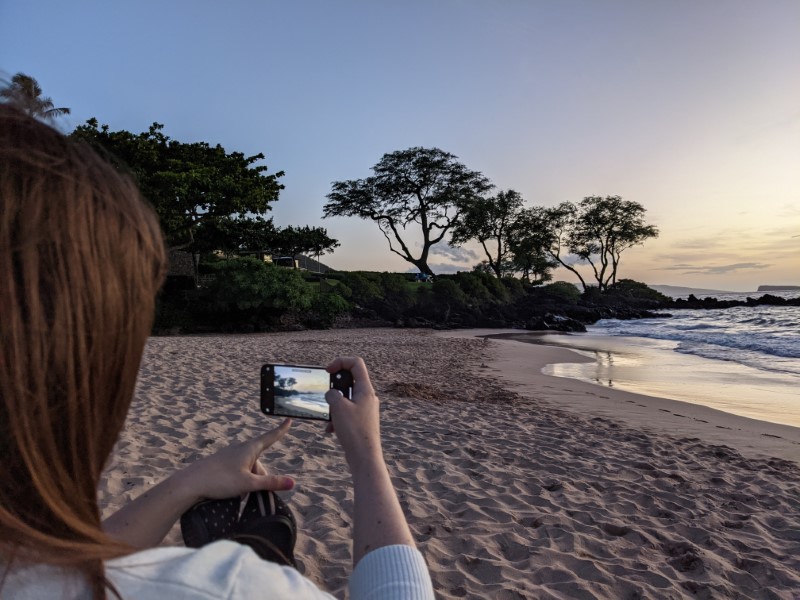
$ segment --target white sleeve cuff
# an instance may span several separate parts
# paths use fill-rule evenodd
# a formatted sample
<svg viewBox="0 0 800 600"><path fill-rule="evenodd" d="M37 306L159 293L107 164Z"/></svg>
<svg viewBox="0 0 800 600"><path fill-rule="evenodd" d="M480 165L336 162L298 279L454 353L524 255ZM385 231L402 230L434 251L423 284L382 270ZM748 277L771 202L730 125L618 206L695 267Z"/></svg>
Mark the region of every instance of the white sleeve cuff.
<svg viewBox="0 0 800 600"><path fill-rule="evenodd" d="M390 545L373 550L363 557L356 567L349 580L350 600L434 600L433 588L427 566L420 552L411 546L403 545Z"/></svg>

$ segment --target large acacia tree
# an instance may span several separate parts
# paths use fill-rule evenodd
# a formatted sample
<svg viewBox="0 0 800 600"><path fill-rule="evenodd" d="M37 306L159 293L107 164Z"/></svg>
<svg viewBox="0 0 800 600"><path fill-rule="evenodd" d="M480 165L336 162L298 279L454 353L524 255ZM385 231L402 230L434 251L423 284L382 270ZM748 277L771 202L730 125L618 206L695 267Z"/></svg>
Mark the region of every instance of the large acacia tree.
<svg viewBox="0 0 800 600"><path fill-rule="evenodd" d="M644 220L646 210L640 203L624 200L619 196L591 196L583 199L579 204L563 203L542 213L549 236L548 253L559 263L577 275L586 291L587 284L573 263L567 263L569 253L589 264L600 291L605 291L616 282L621 255L626 250L658 235L658 229Z"/></svg>
<svg viewBox="0 0 800 600"><path fill-rule="evenodd" d="M436 148L415 147L386 154L372 169L374 175L365 179L334 182L324 209L324 217L353 216L374 221L388 241L390 250L419 269L423 273L433 275L428 260L431 247L442 241L458 221L465 204L486 193L492 186L486 177L478 172L469 170L453 155ZM417 256L413 254L405 237L410 226L422 236L422 247Z"/></svg>

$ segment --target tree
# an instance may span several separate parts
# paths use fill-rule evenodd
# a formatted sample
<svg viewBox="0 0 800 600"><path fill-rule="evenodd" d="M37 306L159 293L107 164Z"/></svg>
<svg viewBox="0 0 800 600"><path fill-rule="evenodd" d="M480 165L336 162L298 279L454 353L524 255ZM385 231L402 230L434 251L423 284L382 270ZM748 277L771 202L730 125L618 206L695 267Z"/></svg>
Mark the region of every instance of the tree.
<svg viewBox="0 0 800 600"><path fill-rule="evenodd" d="M220 251L230 255L249 254L271 255L275 237L278 231L274 225L272 219L266 219L261 216L247 216L238 218L228 217L202 222L198 227L195 236L195 241L191 249L200 253Z"/></svg>
<svg viewBox="0 0 800 600"><path fill-rule="evenodd" d="M319 227L314 227L309 229L309 244L308 251L314 253L318 264L321 255L331 252L341 245L338 240L328 237L326 229Z"/></svg>
<svg viewBox="0 0 800 600"><path fill-rule="evenodd" d="M601 291L605 291L616 282L617 273L622 252L631 247L642 244L646 239L658 237L658 230L655 226L646 224L644 220L645 208L639 203L624 200L619 196L608 196L604 198L597 196L585 197L578 206L568 240L570 251L591 265L595 279Z"/></svg>
<svg viewBox="0 0 800 600"><path fill-rule="evenodd" d="M327 236L327 232L325 228L307 226L299 227L288 226L276 232L271 243L271 248L279 254L292 257L294 263L297 256L303 254L314 253L317 257L340 246L338 241Z"/></svg>
<svg viewBox="0 0 800 600"><path fill-rule="evenodd" d="M59 116L70 114L70 109L65 107L55 107L51 98L42 96L42 90L35 78L22 73L18 73L13 76L9 85L0 90L0 96L7 102L18 108L30 116L45 121L54 119Z"/></svg>
<svg viewBox="0 0 800 600"><path fill-rule="evenodd" d="M541 243L542 250L557 264L561 265L576 275L585 291L588 286L580 272L575 268L574 263L567 262L569 253L572 252L570 244L570 235L575 225L577 217L577 208L573 203L565 202L555 207L547 209L540 207L533 208L527 216L531 227L538 232L539 237L536 242Z"/></svg>
<svg viewBox="0 0 800 600"><path fill-rule="evenodd" d="M523 280L529 283L539 284L552 279L551 271L559 264L550 254L553 238L548 216L544 208L538 207L521 209L508 233L508 246L511 257L511 263L516 271L520 272Z"/></svg>
<svg viewBox="0 0 800 600"><path fill-rule="evenodd" d="M457 246L474 239L480 243L488 260L488 266L499 280L513 268L510 258L512 254L509 238L522 211L523 200L520 194L512 189L490 197L478 196L466 202L460 219L452 230L451 245Z"/></svg>
<svg viewBox="0 0 800 600"><path fill-rule="evenodd" d="M459 220L464 205L485 193L493 187L481 173L470 170L456 160L456 156L436 148L413 147L408 149L385 154L372 169L374 175L365 179L334 182L324 209L324 218L336 216L353 216L374 221L388 241L390 250L419 269L423 273L434 275L427 262L431 247L440 242ZM402 236L413 223L422 235L422 247L419 255L414 256Z"/></svg>
<svg viewBox="0 0 800 600"><path fill-rule="evenodd" d="M645 208L638 203L624 200L620 196L585 197L578 205L566 202L549 209L537 208L534 217L539 220L545 232L546 252L557 262L575 274L579 279L585 292L589 286L573 263L568 263L565 251L590 265L599 289L604 292L615 282L622 252L631 247L642 244L645 240L658 235L657 227L644 223Z"/></svg>
<svg viewBox="0 0 800 600"><path fill-rule="evenodd" d="M275 395L290 395L297 394L296 390L291 390L297 383L296 379L292 377L284 377L276 376L275 379L274 391Z"/></svg>
<svg viewBox="0 0 800 600"><path fill-rule="evenodd" d="M283 186L277 181L284 173L266 174L267 166L254 164L264 159L264 154L247 156L239 152L228 152L220 145L213 146L205 142L185 143L172 140L162 133L163 125L154 123L147 132L136 134L126 131L111 131L107 125L99 127L96 119L91 119L71 133L73 138L84 140L99 149L119 168L130 172L137 180L144 196L153 204L159 216L168 245L173 249L185 249L194 252L209 248L211 240L197 239L204 232L217 238L229 232L233 238L220 243L225 247L234 246L250 226L241 223L264 215L270 208L270 203L276 201Z"/></svg>

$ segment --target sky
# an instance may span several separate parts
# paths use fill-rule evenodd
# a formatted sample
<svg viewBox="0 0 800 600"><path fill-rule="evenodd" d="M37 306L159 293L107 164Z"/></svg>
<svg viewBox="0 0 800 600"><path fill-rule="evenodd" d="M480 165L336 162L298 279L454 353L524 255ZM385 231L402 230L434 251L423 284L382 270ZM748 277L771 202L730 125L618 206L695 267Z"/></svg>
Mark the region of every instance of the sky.
<svg viewBox="0 0 800 600"><path fill-rule="evenodd" d="M322 225L342 246L322 261L337 269L407 271L413 267L392 253L374 222L351 218L321 219L332 181L365 178L384 153L416 146L436 147L456 155L468 168L482 172L501 190L515 189L530 206L550 206L592 195L616 195L642 204L661 235L623 254L619 276L649 283L752 292L759 284L800 284L800 2L793 0L738 1L542 0L269 1L73 2L0 0L0 74L6 79L19 71L35 77L56 104L73 109L59 124L66 132L92 116L113 128L142 132L153 122L164 123L166 134L182 142L205 141L249 154L264 153L270 172L285 171L284 188L271 213L276 225ZM481 259L477 246L453 250L442 244L431 261L436 272L468 270ZM561 268L554 273L556 280L577 280Z"/></svg>

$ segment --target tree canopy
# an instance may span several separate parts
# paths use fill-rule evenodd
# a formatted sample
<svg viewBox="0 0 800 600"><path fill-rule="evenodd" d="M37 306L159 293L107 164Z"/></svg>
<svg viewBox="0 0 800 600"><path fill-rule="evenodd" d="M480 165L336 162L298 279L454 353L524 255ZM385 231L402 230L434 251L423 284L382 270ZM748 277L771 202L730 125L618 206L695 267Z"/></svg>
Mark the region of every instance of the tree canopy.
<svg viewBox="0 0 800 600"><path fill-rule="evenodd" d="M55 107L54 103L51 98L42 96L43 91L35 78L22 73L17 73L12 78L10 84L0 89L0 98L18 108L30 116L43 120L51 120L59 116L70 114L70 109L65 107Z"/></svg>
<svg viewBox="0 0 800 600"><path fill-rule="evenodd" d="M205 253L219 251L228 254L246 254L271 253L274 245L274 240L279 230L275 226L271 218L266 219L261 215L250 217L242 217L238 218L224 217L212 220L207 220L199 224L196 231L194 244L191 249L199 253Z"/></svg>
<svg viewBox="0 0 800 600"><path fill-rule="evenodd" d="M640 203L624 200L619 196L608 196L604 198L597 196L585 197L577 207L576 217L569 238L570 250L591 265L596 281L603 292L616 282L618 268L622 252L631 247L642 244L646 239L658 237L658 230L655 226L646 224L644 220L646 210Z"/></svg>
<svg viewBox="0 0 800 600"><path fill-rule="evenodd" d="M622 252L658 235L658 228L644 222L645 209L640 203L624 200L619 196L591 196L583 199L579 204L563 203L542 213L543 225L548 235L548 252L554 260L577 275L586 291L588 285L573 263L567 263L568 253L589 264L599 289L605 291L615 283Z"/></svg>
<svg viewBox="0 0 800 600"><path fill-rule="evenodd" d="M498 279L515 271L512 259L511 240L523 207L523 197L515 190L501 191L494 197L477 196L464 203L461 217L454 227L450 243L457 246L474 239L480 243L487 258L489 267Z"/></svg>
<svg viewBox="0 0 800 600"><path fill-rule="evenodd" d="M523 280L530 283L542 283L552 279L551 272L558 264L552 257L548 251L551 245L552 235L548 228L550 223L546 216L546 209L539 207L521 209L508 234L508 245L511 256L511 261L516 271L521 273Z"/></svg>
<svg viewBox="0 0 800 600"><path fill-rule="evenodd" d="M279 255L291 256L294 261L298 255L312 253L318 257L339 247L340 243L336 240L329 237L325 228L305 226L301 227L288 226L276 232L269 244L269 248Z"/></svg>
<svg viewBox="0 0 800 600"><path fill-rule="evenodd" d="M374 221L388 241L390 250L425 273L433 275L428 260L431 247L442 241L458 221L465 204L483 195L493 187L481 173L469 170L453 155L436 148L413 147L408 149L385 154L372 169L374 175L365 179L334 182L324 207L324 217L353 216ZM421 250L416 255L412 253L406 231L411 226L422 236Z"/></svg>
<svg viewBox="0 0 800 600"><path fill-rule="evenodd" d="M198 233L204 232L219 238L227 231L240 237L254 228L253 224L242 225L241 221L251 221L267 212L283 187L278 180L284 173L267 174L268 166L255 164L265 159L262 153L251 156L238 152L228 152L220 145L213 146L205 142L181 143L163 134L163 125L154 123L147 132L136 134L124 130L111 131L107 125L99 126L97 119L92 119L71 134L73 138L84 140L102 151L120 168L129 171L136 178L144 196L153 204L160 218L170 248L198 251L208 248L210 239L198 240Z"/></svg>

